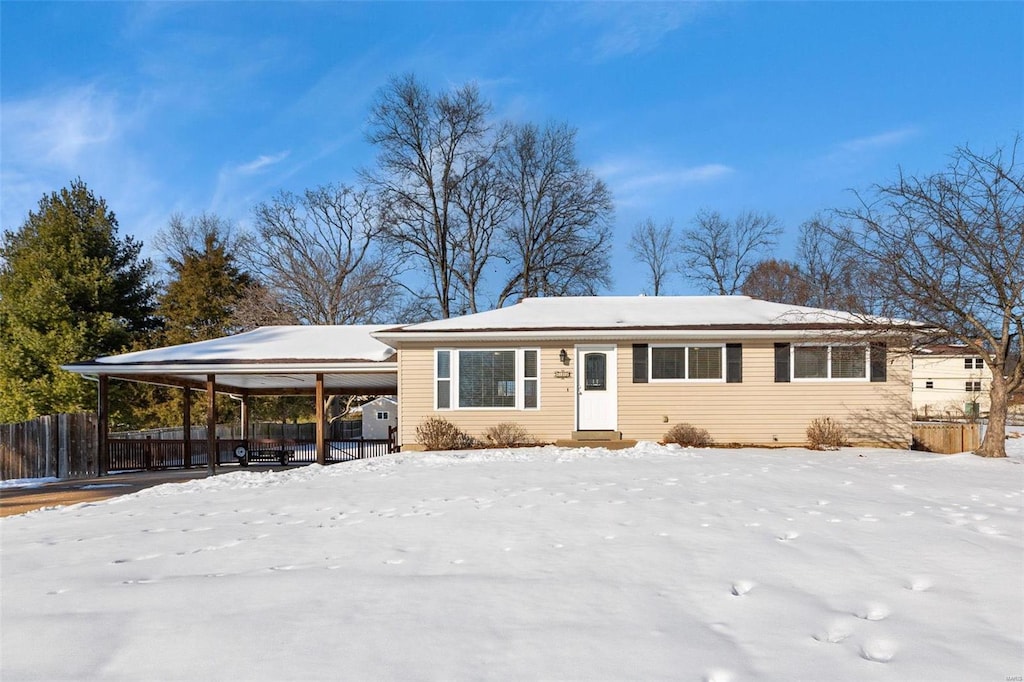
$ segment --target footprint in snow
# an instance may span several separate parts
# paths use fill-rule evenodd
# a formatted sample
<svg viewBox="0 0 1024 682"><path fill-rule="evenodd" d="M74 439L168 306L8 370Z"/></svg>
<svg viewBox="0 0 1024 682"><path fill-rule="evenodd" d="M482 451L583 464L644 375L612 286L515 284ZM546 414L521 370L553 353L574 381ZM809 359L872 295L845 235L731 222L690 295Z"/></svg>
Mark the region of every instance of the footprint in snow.
<svg viewBox="0 0 1024 682"><path fill-rule="evenodd" d="M915 591L927 591L933 586L933 582L931 578L927 576L920 575L918 576L910 576L907 581L905 586L908 590Z"/></svg>
<svg viewBox="0 0 1024 682"><path fill-rule="evenodd" d="M702 678L703 682L730 682L735 678L731 671L723 669L711 669L704 674Z"/></svg>
<svg viewBox="0 0 1024 682"><path fill-rule="evenodd" d="M823 643L839 643L847 639L851 633L848 627L844 623L836 622L828 627L812 635L812 638Z"/></svg>
<svg viewBox="0 0 1024 682"><path fill-rule="evenodd" d="M864 620L873 621L879 621L888 617L891 612L887 606L883 604L875 602L870 602L857 609L854 613L855 616Z"/></svg>
<svg viewBox="0 0 1024 682"><path fill-rule="evenodd" d="M384 561L385 564L392 565L396 565L404 563L404 559L399 558L397 559L389 559Z"/></svg>
<svg viewBox="0 0 1024 682"><path fill-rule="evenodd" d="M867 641L861 646L860 653L861 657L869 661L884 663L889 662L895 655L897 648L893 642L885 639L872 639Z"/></svg>
<svg viewBox="0 0 1024 682"><path fill-rule="evenodd" d="M777 535L776 539L783 542L787 542L795 539L799 537L799 533L794 531L788 531L778 536Z"/></svg>
<svg viewBox="0 0 1024 682"><path fill-rule="evenodd" d="M756 582L745 580L740 580L733 583L731 589L731 594L735 596L742 596L748 593L756 586Z"/></svg>

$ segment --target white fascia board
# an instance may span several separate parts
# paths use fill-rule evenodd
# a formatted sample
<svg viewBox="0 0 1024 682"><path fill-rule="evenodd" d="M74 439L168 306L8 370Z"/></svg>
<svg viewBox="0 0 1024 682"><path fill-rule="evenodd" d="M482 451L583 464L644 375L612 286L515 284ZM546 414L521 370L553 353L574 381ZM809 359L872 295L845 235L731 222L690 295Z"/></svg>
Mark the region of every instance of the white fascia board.
<svg viewBox="0 0 1024 682"><path fill-rule="evenodd" d="M164 364L132 364L92 363L88 365L62 365L61 369L84 375L137 374L143 375L176 374L212 374L219 375L242 374L350 374L354 373L363 374L397 374L397 363L387 362L353 363L320 363L316 364L304 363L252 363L186 364L182 363Z"/></svg>
<svg viewBox="0 0 1024 682"><path fill-rule="evenodd" d="M650 329L542 330L422 332L409 332L377 335L389 344L400 345L403 341L447 343L454 341L540 340L641 340L664 339L769 339L860 337L872 332L867 329L762 329L720 329L709 327L705 329L672 330L654 328ZM891 334L883 329L879 334L884 336Z"/></svg>

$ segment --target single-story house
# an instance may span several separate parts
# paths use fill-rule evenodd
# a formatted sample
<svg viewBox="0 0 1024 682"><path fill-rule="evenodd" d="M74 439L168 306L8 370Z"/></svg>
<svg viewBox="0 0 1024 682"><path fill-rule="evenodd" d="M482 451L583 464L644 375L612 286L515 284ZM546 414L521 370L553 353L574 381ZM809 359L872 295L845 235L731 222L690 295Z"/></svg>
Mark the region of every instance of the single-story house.
<svg viewBox="0 0 1024 682"><path fill-rule="evenodd" d="M892 331L891 321L830 310L778 304L740 296L689 296L685 297L588 297L530 298L508 308L377 331L372 335L397 350L399 437L404 449L417 449L416 426L429 417L441 417L479 438L490 425L515 421L542 442L589 438L658 440L677 422L705 428L718 443L797 445L806 443L806 428L814 418L826 416L842 421L853 444L910 445L911 388L908 338Z"/></svg>
<svg viewBox="0 0 1024 682"><path fill-rule="evenodd" d="M932 344L915 350L912 360L912 405L915 416L921 418L978 416L988 412L992 376L982 357L965 345L957 344Z"/></svg>
<svg viewBox="0 0 1024 682"><path fill-rule="evenodd" d="M393 397L383 396L365 403L360 407L362 419L362 438L367 439L375 439L382 440L389 438L389 429L398 428L398 403Z"/></svg>
<svg viewBox="0 0 1024 682"><path fill-rule="evenodd" d="M541 442L592 440L660 440L673 425L684 422L707 430L717 442L762 445L803 445L812 419L828 416L841 421L852 444L910 445L911 383L910 337L917 325L836 311L771 303L742 296L689 296L681 297L588 297L534 298L497 310L411 325L303 326L264 327L231 337L94 359L64 367L98 381L101 472L109 463L107 394L111 378L206 391L208 433L205 452L216 451L214 395L226 392L240 398L245 428L248 399L260 395L312 395L317 408L316 462L327 462L324 397L333 394L397 396L397 404L364 413L393 423L397 413L397 441L405 451L418 449L416 427L429 417L442 417L477 438L496 423L516 422ZM181 458L189 466L191 445L186 438ZM186 409L182 424L191 423Z"/></svg>

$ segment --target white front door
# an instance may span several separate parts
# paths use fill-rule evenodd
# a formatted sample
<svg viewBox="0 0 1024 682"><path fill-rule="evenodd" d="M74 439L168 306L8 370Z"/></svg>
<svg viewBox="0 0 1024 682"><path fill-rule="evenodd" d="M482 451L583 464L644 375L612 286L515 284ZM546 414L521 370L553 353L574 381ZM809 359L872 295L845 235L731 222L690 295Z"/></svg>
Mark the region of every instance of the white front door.
<svg viewBox="0 0 1024 682"><path fill-rule="evenodd" d="M577 406L577 430L617 430L616 346L578 346L576 350L577 382L578 401Z"/></svg>

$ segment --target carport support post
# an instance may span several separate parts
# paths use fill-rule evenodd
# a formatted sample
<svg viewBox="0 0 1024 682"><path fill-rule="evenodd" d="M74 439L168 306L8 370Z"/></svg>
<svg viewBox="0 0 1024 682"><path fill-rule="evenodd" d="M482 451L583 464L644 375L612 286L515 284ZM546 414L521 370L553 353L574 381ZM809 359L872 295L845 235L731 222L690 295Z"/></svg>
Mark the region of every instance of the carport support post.
<svg viewBox="0 0 1024 682"><path fill-rule="evenodd" d="M317 373L315 382L316 418L316 448L317 464L326 465L325 419L324 382L324 375L321 373Z"/></svg>
<svg viewBox="0 0 1024 682"><path fill-rule="evenodd" d="M217 460L218 459L216 426L217 426L215 403L216 392L215 389L215 374L208 374L206 381L207 403L207 450L208 470L211 474L216 472Z"/></svg>
<svg viewBox="0 0 1024 682"><path fill-rule="evenodd" d="M250 399L248 394L243 394L240 403L240 416L241 438L244 442L245 447L248 448L248 441L250 437Z"/></svg>
<svg viewBox="0 0 1024 682"><path fill-rule="evenodd" d="M185 468L191 468L192 464L191 416L191 408L192 392L191 388L186 386L183 395L183 464Z"/></svg>
<svg viewBox="0 0 1024 682"><path fill-rule="evenodd" d="M109 468L109 378L102 374L97 377L98 395L97 430L97 472L99 476L107 475Z"/></svg>

